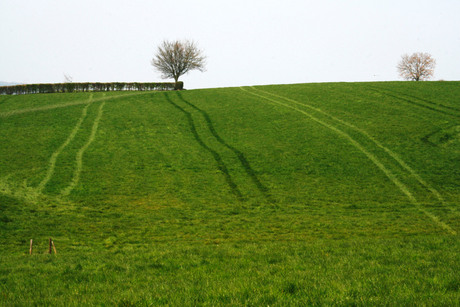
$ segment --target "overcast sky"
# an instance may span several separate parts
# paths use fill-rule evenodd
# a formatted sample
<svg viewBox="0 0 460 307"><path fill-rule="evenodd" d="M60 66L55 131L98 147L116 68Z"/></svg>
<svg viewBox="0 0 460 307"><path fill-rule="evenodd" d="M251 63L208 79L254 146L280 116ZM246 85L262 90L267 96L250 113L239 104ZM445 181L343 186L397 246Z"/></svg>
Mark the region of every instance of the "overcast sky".
<svg viewBox="0 0 460 307"><path fill-rule="evenodd" d="M264 84L351 81L399 80L395 66L403 53L429 52L437 61L434 80L460 80L460 0L233 0L229 1L209 0L128 0L0 0L0 81L28 83L49 82L64 82L64 74L71 76L74 82L97 81L162 81L160 74L154 70L150 63L158 45L164 40L187 39L194 40L207 56L207 72L193 71L182 77L186 88L198 88Z"/></svg>

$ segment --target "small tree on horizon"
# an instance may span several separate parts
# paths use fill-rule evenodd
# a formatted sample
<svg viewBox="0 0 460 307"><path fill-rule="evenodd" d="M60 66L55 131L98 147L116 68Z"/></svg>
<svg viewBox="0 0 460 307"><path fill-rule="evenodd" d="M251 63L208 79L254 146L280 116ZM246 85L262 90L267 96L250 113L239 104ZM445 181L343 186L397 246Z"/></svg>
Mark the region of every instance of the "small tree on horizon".
<svg viewBox="0 0 460 307"><path fill-rule="evenodd" d="M193 41L186 40L184 41L165 41L158 47L157 53L151 62L152 66L162 74L162 78L167 79L172 78L175 82L175 89L179 89L178 85L179 77L192 70L198 70L202 72L205 71L205 62L206 58L201 50L196 45Z"/></svg>
<svg viewBox="0 0 460 307"><path fill-rule="evenodd" d="M407 80L417 81L430 79L433 76L436 63L435 59L429 54L427 53L416 52L411 55L410 56L406 54L402 56L401 60L397 66L398 71L401 77Z"/></svg>

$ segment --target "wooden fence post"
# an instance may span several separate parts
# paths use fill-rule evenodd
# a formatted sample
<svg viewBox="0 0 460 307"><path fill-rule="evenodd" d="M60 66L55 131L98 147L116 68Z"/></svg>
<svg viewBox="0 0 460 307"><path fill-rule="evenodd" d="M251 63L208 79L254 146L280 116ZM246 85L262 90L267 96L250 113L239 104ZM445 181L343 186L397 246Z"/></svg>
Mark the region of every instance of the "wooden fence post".
<svg viewBox="0 0 460 307"><path fill-rule="evenodd" d="M52 239L51 242L54 252L54 254L57 254L56 248L55 247L54 242Z"/></svg>
<svg viewBox="0 0 460 307"><path fill-rule="evenodd" d="M30 245L29 254L32 255L33 245L33 239L30 240Z"/></svg>

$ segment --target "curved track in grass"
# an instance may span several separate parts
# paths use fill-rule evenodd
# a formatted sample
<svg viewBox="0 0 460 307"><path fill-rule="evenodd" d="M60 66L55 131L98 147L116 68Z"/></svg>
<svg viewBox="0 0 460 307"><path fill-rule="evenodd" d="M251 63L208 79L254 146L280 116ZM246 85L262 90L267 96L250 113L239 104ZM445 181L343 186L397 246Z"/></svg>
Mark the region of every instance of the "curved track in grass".
<svg viewBox="0 0 460 307"><path fill-rule="evenodd" d="M300 103L292 99L260 90L251 87L252 91L242 87L241 90L255 96L263 99L269 103L282 106L291 109L304 115L321 125L333 131L342 137L346 139L356 148L360 151L380 169L407 197L413 205L431 219L438 225L450 233L456 236L457 232L448 225L442 221L435 215L425 209L417 200L406 185L398 179L396 175L388 168L373 154L365 148L357 141L346 132L337 127L318 118L313 115L290 104L282 102L278 99L282 99L296 105L304 106L321 113L354 129L359 129L354 126L331 116L322 110ZM398 163L402 163L403 167L409 170L412 170L405 163L394 154L391 156L396 159ZM436 196L441 195L433 188L431 188L432 192L434 191ZM381 145L377 147L385 148L380 143L376 143ZM370 137L367 133L363 133L368 137ZM422 180L422 181L426 186L428 184ZM421 178L412 171L412 173ZM387 150L388 153L392 151Z"/></svg>

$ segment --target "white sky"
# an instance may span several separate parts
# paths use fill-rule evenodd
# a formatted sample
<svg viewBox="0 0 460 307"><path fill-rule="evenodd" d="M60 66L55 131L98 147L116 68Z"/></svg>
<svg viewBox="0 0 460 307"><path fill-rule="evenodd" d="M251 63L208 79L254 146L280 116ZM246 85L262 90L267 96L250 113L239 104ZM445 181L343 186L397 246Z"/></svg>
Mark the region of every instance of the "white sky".
<svg viewBox="0 0 460 307"><path fill-rule="evenodd" d="M0 81L28 83L64 81L64 74L71 76L74 82L95 81L162 81L158 72L149 63L162 40L193 39L208 57L207 72L193 71L182 77L186 88L222 87L243 85L346 81L398 80L396 66L402 54L419 51L430 53L437 61L434 79L460 80L460 0L227 0L128 0L0 0Z"/></svg>

